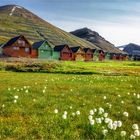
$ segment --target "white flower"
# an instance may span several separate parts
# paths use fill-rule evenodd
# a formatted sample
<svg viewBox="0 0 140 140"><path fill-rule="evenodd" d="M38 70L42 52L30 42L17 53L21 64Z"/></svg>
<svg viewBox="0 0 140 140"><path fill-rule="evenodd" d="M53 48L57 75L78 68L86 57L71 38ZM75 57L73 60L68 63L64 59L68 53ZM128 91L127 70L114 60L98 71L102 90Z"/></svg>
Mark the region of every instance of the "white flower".
<svg viewBox="0 0 140 140"><path fill-rule="evenodd" d="M132 135L131 134L130 139L135 139L135 137L136 136Z"/></svg>
<svg viewBox="0 0 140 140"><path fill-rule="evenodd" d="M75 113L73 111L72 116L75 116Z"/></svg>
<svg viewBox="0 0 140 140"><path fill-rule="evenodd" d="M94 120L90 120L90 124L93 125L94 125L95 121Z"/></svg>
<svg viewBox="0 0 140 140"><path fill-rule="evenodd" d="M15 103L18 101L15 99L14 102Z"/></svg>
<svg viewBox="0 0 140 140"><path fill-rule="evenodd" d="M65 115L64 113L62 116L63 119L66 119L67 117L66 113Z"/></svg>
<svg viewBox="0 0 140 140"><path fill-rule="evenodd" d="M140 94L137 94L137 98L139 99L140 98Z"/></svg>
<svg viewBox="0 0 140 140"><path fill-rule="evenodd" d="M124 104L124 101L121 101L122 104Z"/></svg>
<svg viewBox="0 0 140 140"><path fill-rule="evenodd" d="M102 123L102 122L101 118L95 118L96 122L100 124Z"/></svg>
<svg viewBox="0 0 140 140"><path fill-rule="evenodd" d="M106 119L108 115L108 114L109 113L104 113L103 117L104 116Z"/></svg>
<svg viewBox="0 0 140 140"><path fill-rule="evenodd" d="M91 115L89 115L88 118L90 120L92 120L93 116Z"/></svg>
<svg viewBox="0 0 140 140"><path fill-rule="evenodd" d="M122 137L126 135L126 131L121 131L121 135Z"/></svg>
<svg viewBox="0 0 140 140"><path fill-rule="evenodd" d="M28 93L28 90L25 90L25 93Z"/></svg>
<svg viewBox="0 0 140 140"><path fill-rule="evenodd" d="M3 108L6 106L3 104L2 107Z"/></svg>
<svg viewBox="0 0 140 140"><path fill-rule="evenodd" d="M118 97L121 97L119 93Z"/></svg>
<svg viewBox="0 0 140 140"><path fill-rule="evenodd" d="M12 89L8 88L8 92L9 91Z"/></svg>
<svg viewBox="0 0 140 140"><path fill-rule="evenodd" d="M117 121L117 126L120 127L122 126L122 122L121 121Z"/></svg>
<svg viewBox="0 0 140 140"><path fill-rule="evenodd" d="M45 93L45 89L44 88L43 93Z"/></svg>
<svg viewBox="0 0 140 140"><path fill-rule="evenodd" d="M72 109L72 106L70 106L70 109Z"/></svg>
<svg viewBox="0 0 140 140"><path fill-rule="evenodd" d="M117 126L117 124L115 123L113 123L113 130L116 130Z"/></svg>
<svg viewBox="0 0 140 140"><path fill-rule="evenodd" d="M140 110L140 106L137 106L137 110Z"/></svg>
<svg viewBox="0 0 140 140"><path fill-rule="evenodd" d="M103 131L102 129L102 134L106 136L106 135L108 132L107 128L106 130L105 128Z"/></svg>
<svg viewBox="0 0 140 140"><path fill-rule="evenodd" d="M109 129L113 129L113 124L111 123L109 123L108 126Z"/></svg>
<svg viewBox="0 0 140 140"><path fill-rule="evenodd" d="M129 116L128 112L123 112L123 115L127 117Z"/></svg>
<svg viewBox="0 0 140 140"><path fill-rule="evenodd" d="M67 115L67 111L64 111L64 114Z"/></svg>
<svg viewBox="0 0 140 140"><path fill-rule="evenodd" d="M105 123L112 123L112 120L109 118L105 118L104 122L105 120Z"/></svg>
<svg viewBox="0 0 140 140"><path fill-rule="evenodd" d="M37 101L35 100L37 99L33 99L33 102Z"/></svg>
<svg viewBox="0 0 140 140"><path fill-rule="evenodd" d="M76 114L79 115L80 115L80 111L76 111Z"/></svg>
<svg viewBox="0 0 140 140"><path fill-rule="evenodd" d="M94 112L97 112L97 109L95 107Z"/></svg>
<svg viewBox="0 0 140 140"><path fill-rule="evenodd" d="M18 96L16 95L13 97L16 99L18 99Z"/></svg>
<svg viewBox="0 0 140 140"><path fill-rule="evenodd" d="M90 110L90 115L94 115L94 111L92 110Z"/></svg>
<svg viewBox="0 0 140 140"><path fill-rule="evenodd" d="M102 98L105 100L108 98L105 96Z"/></svg>
<svg viewBox="0 0 140 140"><path fill-rule="evenodd" d="M58 113L58 109L55 109L54 112L56 115Z"/></svg>
<svg viewBox="0 0 140 140"><path fill-rule="evenodd" d="M136 130L140 128L139 127L138 124L133 124L132 127L132 129Z"/></svg>
<svg viewBox="0 0 140 140"><path fill-rule="evenodd" d="M100 107L99 110L99 114L100 114L104 113L104 109Z"/></svg>
<svg viewBox="0 0 140 140"><path fill-rule="evenodd" d="M127 94L130 95L129 91Z"/></svg>
<svg viewBox="0 0 140 140"><path fill-rule="evenodd" d="M139 130L135 130L134 133L134 135L138 137L139 135L140 137L140 131Z"/></svg>

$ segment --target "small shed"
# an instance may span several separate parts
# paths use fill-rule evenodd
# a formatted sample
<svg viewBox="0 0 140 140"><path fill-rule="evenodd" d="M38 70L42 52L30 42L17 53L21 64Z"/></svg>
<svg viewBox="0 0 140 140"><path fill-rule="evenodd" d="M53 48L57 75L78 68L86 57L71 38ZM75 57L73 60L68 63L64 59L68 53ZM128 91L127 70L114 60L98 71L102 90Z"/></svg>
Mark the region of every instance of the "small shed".
<svg viewBox="0 0 140 140"><path fill-rule="evenodd" d="M89 48L85 48L83 49L85 53L85 61L93 61L93 53L92 49Z"/></svg>
<svg viewBox="0 0 140 140"><path fill-rule="evenodd" d="M54 47L53 58L53 59L62 60L72 60L72 51L68 45L66 44L62 45L58 45Z"/></svg>
<svg viewBox="0 0 140 140"><path fill-rule="evenodd" d="M75 47L72 47L71 49L73 54L72 55L72 60L79 61L85 61L85 53L83 49L79 46Z"/></svg>
<svg viewBox="0 0 140 140"><path fill-rule="evenodd" d="M31 53L32 47L28 40L22 35L18 35L20 36L17 36L13 38L12 38L6 43L2 46L2 50L4 55L11 57L31 57Z"/></svg>
<svg viewBox="0 0 140 140"><path fill-rule="evenodd" d="M32 56L33 58L46 59L52 59L53 55L53 51L54 45L48 41L46 40L41 40L43 41L35 42L32 46L33 50L32 48Z"/></svg>
<svg viewBox="0 0 140 140"><path fill-rule="evenodd" d="M103 50L99 50L99 61L103 61L105 58L105 52Z"/></svg>

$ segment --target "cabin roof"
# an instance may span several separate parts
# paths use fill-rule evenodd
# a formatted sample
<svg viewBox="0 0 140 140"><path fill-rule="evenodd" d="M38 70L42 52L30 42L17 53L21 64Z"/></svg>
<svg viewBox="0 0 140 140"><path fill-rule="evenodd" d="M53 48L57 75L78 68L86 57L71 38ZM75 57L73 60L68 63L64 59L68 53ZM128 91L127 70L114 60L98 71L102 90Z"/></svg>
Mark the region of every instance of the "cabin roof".
<svg viewBox="0 0 140 140"><path fill-rule="evenodd" d="M44 40L41 41L33 43L32 48L34 49L38 49L44 42Z"/></svg>
<svg viewBox="0 0 140 140"><path fill-rule="evenodd" d="M17 36L13 38L11 38L8 42L3 45L3 47L9 46L16 42L21 36L20 34L19 36Z"/></svg>
<svg viewBox="0 0 140 140"><path fill-rule="evenodd" d="M82 47L78 46L76 47L71 47L72 52L77 52L79 49L80 48Z"/></svg>
<svg viewBox="0 0 140 140"><path fill-rule="evenodd" d="M64 45L58 45L54 47L54 51L62 51L65 46L69 46L66 44L62 44Z"/></svg>
<svg viewBox="0 0 140 140"><path fill-rule="evenodd" d="M89 48L85 48L83 49L86 54L88 50L92 51L93 53L93 50Z"/></svg>

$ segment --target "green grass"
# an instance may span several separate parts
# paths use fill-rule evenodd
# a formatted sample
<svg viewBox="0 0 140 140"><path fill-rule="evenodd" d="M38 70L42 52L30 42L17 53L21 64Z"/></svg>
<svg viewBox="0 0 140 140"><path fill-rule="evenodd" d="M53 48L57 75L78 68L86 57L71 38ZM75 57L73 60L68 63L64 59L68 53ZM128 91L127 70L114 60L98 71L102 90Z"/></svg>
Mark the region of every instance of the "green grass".
<svg viewBox="0 0 140 140"><path fill-rule="evenodd" d="M139 75L140 71L140 62L97 62L93 63L75 62L49 62L56 65L52 68L55 73L25 72L13 72L4 70L0 71L0 139L25 139L29 140L34 139L91 139L101 140L103 139L110 140L114 139L117 140L129 140L130 135L134 133L132 126L135 122L140 128L140 112L137 108L140 104L140 100L137 95L140 94L140 79ZM101 124L94 123L93 127L90 123L88 118L90 110L95 108L98 109L101 107L108 113L108 117L115 121L122 120L122 127L118 128L115 130L110 130L104 122L103 120ZM66 72L75 70L78 72L82 69L85 71L93 71L97 74L84 75L76 73L66 74L62 74L58 73L58 69ZM104 115L100 115L96 112L93 116L93 119L102 117ZM121 138L120 134L122 130L126 131L126 136ZM68 111L67 119L62 118L64 111ZM102 133L103 128L108 130L106 137ZM126 110L130 115L126 118L123 114ZM14 104L14 95L18 96L17 102ZM80 115L71 116L77 111L80 111ZM7 63L1 62L0 66L4 67ZM55 109L58 109L58 114L53 113ZM48 65L48 62L41 62L45 65ZM140 138L140 137L136 137L137 140ZM105 95L107 98L103 99ZM14 63L10 62L8 63L13 64Z"/></svg>

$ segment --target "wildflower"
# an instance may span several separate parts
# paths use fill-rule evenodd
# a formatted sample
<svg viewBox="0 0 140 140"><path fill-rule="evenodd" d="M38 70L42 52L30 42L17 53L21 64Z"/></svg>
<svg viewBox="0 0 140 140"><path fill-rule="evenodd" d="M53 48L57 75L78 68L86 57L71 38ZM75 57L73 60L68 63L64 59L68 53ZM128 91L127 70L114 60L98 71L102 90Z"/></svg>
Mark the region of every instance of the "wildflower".
<svg viewBox="0 0 140 140"><path fill-rule="evenodd" d="M18 99L18 96L16 95L13 97L16 99Z"/></svg>
<svg viewBox="0 0 140 140"><path fill-rule="evenodd" d="M75 116L75 113L73 111L72 116Z"/></svg>
<svg viewBox="0 0 140 140"><path fill-rule="evenodd" d="M72 106L70 106L70 109L72 109Z"/></svg>
<svg viewBox="0 0 140 140"><path fill-rule="evenodd" d="M137 106L137 110L140 110L140 106Z"/></svg>
<svg viewBox="0 0 140 140"><path fill-rule="evenodd" d="M14 102L15 103L18 101L15 99Z"/></svg>
<svg viewBox="0 0 140 140"><path fill-rule="evenodd" d="M43 93L45 93L45 89L44 88Z"/></svg>
<svg viewBox="0 0 140 140"><path fill-rule="evenodd" d="M67 115L67 111L64 111L64 114Z"/></svg>
<svg viewBox="0 0 140 140"><path fill-rule="evenodd" d="M3 108L6 106L3 104L2 107Z"/></svg>
<svg viewBox="0 0 140 140"><path fill-rule="evenodd" d="M105 137L108 132L107 128L106 130L105 128L103 131L102 129L102 133Z"/></svg>
<svg viewBox="0 0 140 140"><path fill-rule="evenodd" d="M25 90L25 93L28 93L28 90Z"/></svg>
<svg viewBox="0 0 140 140"><path fill-rule="evenodd" d="M135 130L134 133L134 135L138 137L139 135L140 137L140 131L139 130Z"/></svg>
<svg viewBox="0 0 140 140"><path fill-rule="evenodd" d="M90 115L94 115L94 111L92 110L90 110Z"/></svg>
<svg viewBox="0 0 140 140"><path fill-rule="evenodd" d="M55 109L54 112L56 115L58 113L58 109Z"/></svg>
<svg viewBox="0 0 140 140"><path fill-rule="evenodd" d="M137 94L137 98L139 99L140 98L140 94Z"/></svg>
<svg viewBox="0 0 140 140"><path fill-rule="evenodd" d="M124 104L124 101L121 101L122 104Z"/></svg>
<svg viewBox="0 0 140 140"><path fill-rule="evenodd" d="M94 112L97 112L97 109L95 107Z"/></svg>
<svg viewBox="0 0 140 140"><path fill-rule="evenodd" d="M121 131L121 135L123 138L126 134L126 131Z"/></svg>
<svg viewBox="0 0 140 140"><path fill-rule="evenodd" d="M102 98L105 100L108 98L105 96Z"/></svg>
<svg viewBox="0 0 140 140"><path fill-rule="evenodd" d="M122 126L122 122L121 121L117 121L117 126L120 127Z"/></svg>
<svg viewBox="0 0 140 140"><path fill-rule="evenodd" d="M135 139L135 137L136 136L132 135L131 134L130 139Z"/></svg>
<svg viewBox="0 0 140 140"><path fill-rule="evenodd" d="M91 115L89 115L88 118L90 120L92 120L93 116Z"/></svg>
<svg viewBox="0 0 140 140"><path fill-rule="evenodd" d="M132 129L136 130L140 128L139 127L138 124L133 124L132 127Z"/></svg>
<svg viewBox="0 0 140 140"><path fill-rule="evenodd" d="M90 124L93 125L94 125L95 121L94 120L90 120Z"/></svg>
<svg viewBox="0 0 140 140"><path fill-rule="evenodd" d="M104 116L106 119L108 115L108 114L109 113L104 113L103 117Z"/></svg>
<svg viewBox="0 0 140 140"><path fill-rule="evenodd" d="M8 92L9 91L12 89L8 88Z"/></svg>
<svg viewBox="0 0 140 140"><path fill-rule="evenodd" d="M117 124L115 123L113 123L113 130L116 130L117 126Z"/></svg>
<svg viewBox="0 0 140 140"><path fill-rule="evenodd" d="M127 94L130 95L129 91Z"/></svg>
<svg viewBox="0 0 140 140"><path fill-rule="evenodd" d="M64 113L62 116L63 119L66 119L67 117L66 113L65 115Z"/></svg>
<svg viewBox="0 0 140 140"><path fill-rule="evenodd" d="M80 111L76 111L76 114L79 115L80 115Z"/></svg>
<svg viewBox="0 0 140 140"><path fill-rule="evenodd" d="M129 116L128 112L124 112L123 115L127 117Z"/></svg>
<svg viewBox="0 0 140 140"><path fill-rule="evenodd" d="M113 129L113 124L111 123L109 123L108 126L109 129Z"/></svg>
<svg viewBox="0 0 140 140"><path fill-rule="evenodd" d="M119 93L118 97L121 97Z"/></svg>
<svg viewBox="0 0 140 140"><path fill-rule="evenodd" d="M104 122L105 120L105 123L112 123L112 120L109 118L105 118Z"/></svg>
<svg viewBox="0 0 140 140"><path fill-rule="evenodd" d="M100 114L104 113L104 109L100 107L99 110L99 114Z"/></svg>
<svg viewBox="0 0 140 140"><path fill-rule="evenodd" d="M96 122L101 124L102 122L101 118L96 118L96 120L95 118Z"/></svg>

